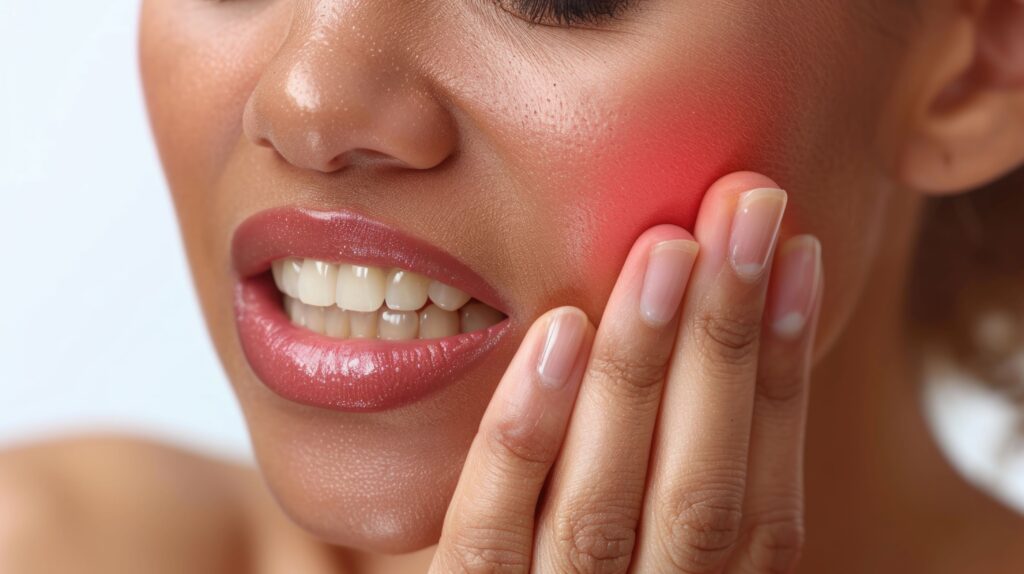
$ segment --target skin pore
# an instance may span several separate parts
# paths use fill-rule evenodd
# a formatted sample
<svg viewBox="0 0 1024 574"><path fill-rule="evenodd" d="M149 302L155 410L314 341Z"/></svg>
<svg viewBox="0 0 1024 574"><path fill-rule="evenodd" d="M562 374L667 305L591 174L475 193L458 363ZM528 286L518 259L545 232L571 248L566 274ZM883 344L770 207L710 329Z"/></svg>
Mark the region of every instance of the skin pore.
<svg viewBox="0 0 1024 574"><path fill-rule="evenodd" d="M435 542L471 440L498 381L532 319L558 305L575 304L597 325L626 254L639 234L661 222L692 228L705 189L722 175L740 169L766 172L790 193L782 238L809 232L821 238L827 285L818 335L808 431L805 572L1013 572L1024 559L1014 540L1022 521L968 485L947 465L931 440L919 410L917 350L903 322L904 297L924 193L953 193L983 184L1021 163L1024 146L1023 72L992 57L974 60L990 9L1006 10L1005 24L1024 20L1009 0L964 2L936 0L918 11L908 2L789 0L785 2L642 0L613 20L575 29L529 24L488 0L232 0L146 0L141 19L140 53L147 104L207 324L246 417L263 478L281 509L307 532L344 550L318 543L284 521L254 475L210 465L206 472L213 492L244 482L243 493L226 498L224 537L246 531L269 560L301 555L312 571L425 571L430 551L394 559L377 554L416 551ZM232 313L231 234L253 213L283 205L357 210L445 248L499 288L509 302L514 334L456 385L401 409L369 414L325 411L283 401L254 377L241 351ZM986 131L980 118L1001 118L1000 136ZM149 498L160 500L167 487L150 485Z"/></svg>

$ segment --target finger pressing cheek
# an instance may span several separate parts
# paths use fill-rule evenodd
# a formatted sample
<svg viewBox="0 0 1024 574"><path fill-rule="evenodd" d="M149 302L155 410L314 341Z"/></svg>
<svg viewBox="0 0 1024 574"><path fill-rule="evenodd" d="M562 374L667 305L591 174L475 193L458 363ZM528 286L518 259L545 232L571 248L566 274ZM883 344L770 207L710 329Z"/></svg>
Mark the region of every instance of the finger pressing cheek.
<svg viewBox="0 0 1024 574"><path fill-rule="evenodd" d="M761 330L769 276L788 195L770 180L757 174L739 173L724 178L712 186L704 198L694 234L702 249L684 301L680 326L659 415L647 497L642 522L637 560L639 571L657 571L667 565L688 572L720 572L739 538L746 479L747 460Z"/></svg>
<svg viewBox="0 0 1024 574"><path fill-rule="evenodd" d="M601 320L562 452L554 467L538 527L536 556L544 561L539 571L566 572L625 572L634 547L636 529L641 509L650 445L665 377L678 324L678 312L699 248L688 231L672 225L659 225L645 232L635 243L623 266Z"/></svg>

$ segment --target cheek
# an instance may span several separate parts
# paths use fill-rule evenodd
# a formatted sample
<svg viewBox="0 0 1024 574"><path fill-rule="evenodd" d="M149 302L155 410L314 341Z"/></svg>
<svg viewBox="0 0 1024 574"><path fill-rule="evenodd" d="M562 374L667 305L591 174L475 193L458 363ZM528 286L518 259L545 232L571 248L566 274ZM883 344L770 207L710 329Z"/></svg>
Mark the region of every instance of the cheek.
<svg viewBox="0 0 1024 574"><path fill-rule="evenodd" d="M275 3L259 11L245 3L232 4L146 0L141 11L139 41L140 69L151 126L170 187L182 216L191 214L190 196L201 195L219 176L242 135L242 111L263 67L271 57L287 29L289 4Z"/></svg>
<svg viewBox="0 0 1024 574"><path fill-rule="evenodd" d="M765 121L738 84L713 90L682 92L672 90L670 86L654 86L654 92L632 98L631 112L602 138L594 141L593 155L601 158L585 168L579 179L587 182L588 198L586 204L594 213L590 244L580 246L588 249L596 274L614 272L635 239L645 230L657 224L669 223L693 230L703 196L712 183L732 170L753 169L758 152L756 135L767 130Z"/></svg>
<svg viewBox="0 0 1024 574"><path fill-rule="evenodd" d="M260 73L286 32L289 19L290 3L254 3L182 2L174 0L145 0L140 15L139 44L140 71L150 123L178 217L179 226L199 296L221 352L230 321L225 311L213 314L214 302L223 301L229 285L222 280L221 270L227 267L226 224L235 208L230 197L213 191L228 167L242 135L242 111Z"/></svg>
<svg viewBox="0 0 1024 574"><path fill-rule="evenodd" d="M549 175L532 189L544 190L535 199L543 204L558 228L568 230L554 265L574 272L573 283L587 287L574 293L586 310L600 312L632 243L643 231L657 224L672 223L692 231L704 193L719 178L732 171L761 169L771 165L771 148L764 143L776 124L785 121L784 106L772 97L751 98L751 87L738 80L751 74L724 73L719 76L731 78L728 84L714 85L713 80L677 70L675 78L686 78L701 89L680 86L678 82L641 82L635 89L590 93L586 105L581 102L568 104L591 107L596 120L584 124L594 127L571 130L573 138L548 138L562 146L554 151L550 142L544 155L530 158Z"/></svg>

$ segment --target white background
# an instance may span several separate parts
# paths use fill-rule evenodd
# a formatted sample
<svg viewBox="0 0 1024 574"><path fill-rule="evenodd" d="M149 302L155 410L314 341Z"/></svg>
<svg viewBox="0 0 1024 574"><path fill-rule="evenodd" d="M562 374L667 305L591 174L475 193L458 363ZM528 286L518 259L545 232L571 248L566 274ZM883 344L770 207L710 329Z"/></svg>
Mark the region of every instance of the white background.
<svg viewBox="0 0 1024 574"><path fill-rule="evenodd" d="M137 0L56 3L33 0L0 0L0 269L0 445L84 430L117 430L143 434L209 453L249 460L251 454L241 416L202 325L177 234L173 214L146 122L137 75L135 36ZM996 466L994 455L1013 420L1013 412L994 397L984 395L955 377L939 377L925 404L937 427L937 439L970 478L1024 510L1024 457L1010 465Z"/></svg>
<svg viewBox="0 0 1024 574"><path fill-rule="evenodd" d="M146 121L137 71L135 33L138 0L40 2L36 0L0 0L0 302L0 444L83 429L133 431L216 454L249 457L248 440L240 413L205 332L192 289L171 206Z"/></svg>

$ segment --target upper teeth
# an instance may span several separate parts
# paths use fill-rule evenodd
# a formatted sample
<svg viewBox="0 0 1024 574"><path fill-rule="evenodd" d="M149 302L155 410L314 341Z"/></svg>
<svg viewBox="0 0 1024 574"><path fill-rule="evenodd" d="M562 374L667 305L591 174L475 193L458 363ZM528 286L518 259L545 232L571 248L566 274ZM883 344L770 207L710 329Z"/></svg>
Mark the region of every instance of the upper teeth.
<svg viewBox="0 0 1024 574"><path fill-rule="evenodd" d="M313 259L289 258L273 261L272 272L276 286L287 296L285 308L293 322L329 336L392 339L435 338L487 327L500 321L504 317L501 313L479 302L468 305L471 297L461 290L414 272L398 268L384 269L372 266L330 263ZM424 309L429 300L433 304Z"/></svg>

